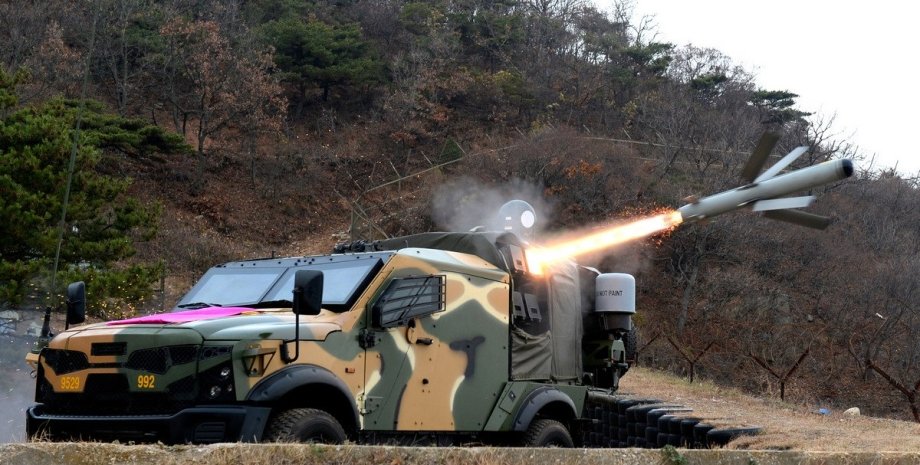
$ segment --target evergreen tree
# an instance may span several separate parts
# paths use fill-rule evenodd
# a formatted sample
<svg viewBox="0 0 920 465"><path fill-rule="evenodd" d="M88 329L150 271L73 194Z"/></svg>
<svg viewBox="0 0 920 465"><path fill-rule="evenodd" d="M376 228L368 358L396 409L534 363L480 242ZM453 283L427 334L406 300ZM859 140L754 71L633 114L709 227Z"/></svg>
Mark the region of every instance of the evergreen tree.
<svg viewBox="0 0 920 465"><path fill-rule="evenodd" d="M123 265L121 261L135 253L134 242L150 238L155 234L158 206L144 204L126 194L131 179L103 173L98 169L106 152L115 149L132 156L149 156L154 153L170 154L190 150L181 138L140 121L107 114L98 102L88 101L84 103L82 123L61 252L59 283L61 287L69 280L83 279L91 289L91 311L101 311L100 303L107 299L137 299L149 294L150 284L160 273L159 264L141 264ZM15 88L24 75L11 76L0 70L0 302L18 304L26 297L29 286L38 277L49 270L57 247L58 229L67 179L79 102L57 98L42 104L28 107L17 107Z"/></svg>
<svg viewBox="0 0 920 465"><path fill-rule="evenodd" d="M805 117L811 114L795 109L796 102L795 100L800 95L787 91L769 90L757 90L751 97L750 102L761 111L763 124L783 124L802 120Z"/></svg>
<svg viewBox="0 0 920 465"><path fill-rule="evenodd" d="M382 63L373 55L369 43L362 39L361 29L356 25L332 26L314 18L305 20L295 17L289 17L266 24L263 31L267 39L276 49L275 59L278 67L283 73L283 79L293 85L297 90L298 104L296 116L300 117L307 90L314 86L323 89L323 102L328 99L330 88L337 85L359 85L380 80L382 73Z"/></svg>

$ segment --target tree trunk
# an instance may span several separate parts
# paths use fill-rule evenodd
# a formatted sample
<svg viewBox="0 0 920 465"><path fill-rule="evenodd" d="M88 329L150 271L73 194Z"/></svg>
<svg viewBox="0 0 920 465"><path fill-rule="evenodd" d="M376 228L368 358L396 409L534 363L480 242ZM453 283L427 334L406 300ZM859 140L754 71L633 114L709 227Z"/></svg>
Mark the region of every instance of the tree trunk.
<svg viewBox="0 0 920 465"><path fill-rule="evenodd" d="M693 294L696 282L698 278L699 271L699 267L698 265L693 268L687 284L684 290L681 302L681 308L677 323L676 331L678 335L682 334L688 319L689 307L690 301Z"/></svg>
<svg viewBox="0 0 920 465"><path fill-rule="evenodd" d="M298 99L297 104L295 110L294 120L298 122L301 118L306 98L306 90L304 85L300 84L298 87Z"/></svg>

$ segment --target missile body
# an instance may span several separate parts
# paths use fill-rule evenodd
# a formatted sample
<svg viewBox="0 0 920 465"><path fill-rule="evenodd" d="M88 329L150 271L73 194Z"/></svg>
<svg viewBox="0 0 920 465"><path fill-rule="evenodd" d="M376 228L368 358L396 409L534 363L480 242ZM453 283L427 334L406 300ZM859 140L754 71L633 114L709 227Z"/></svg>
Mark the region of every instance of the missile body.
<svg viewBox="0 0 920 465"><path fill-rule="evenodd" d="M758 180L738 188L706 197L678 208L684 222L692 222L711 217L746 206L751 206L755 211L780 212L807 206L814 200L813 196L789 198L779 198L784 196L823 185L849 177L853 172L853 162L848 159L830 161L777 176ZM795 214L805 214L796 210L791 210Z"/></svg>

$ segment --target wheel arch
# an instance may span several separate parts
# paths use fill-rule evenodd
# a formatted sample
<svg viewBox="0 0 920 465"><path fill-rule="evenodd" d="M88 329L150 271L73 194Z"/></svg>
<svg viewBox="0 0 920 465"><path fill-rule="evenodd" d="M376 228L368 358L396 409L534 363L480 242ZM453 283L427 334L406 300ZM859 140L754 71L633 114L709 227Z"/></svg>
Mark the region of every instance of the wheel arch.
<svg viewBox="0 0 920 465"><path fill-rule="evenodd" d="M250 392L246 400L252 402L272 406L273 414L291 408L314 408L328 412L339 421L349 436L356 434L360 426L357 405L345 382L326 369L316 365L307 364L287 367L258 382Z"/></svg>
<svg viewBox="0 0 920 465"><path fill-rule="evenodd" d="M547 386L542 386L529 393L522 402L522 406L516 415L512 424L512 431L526 431L533 420L538 416L557 420L568 426L578 417L574 401L568 395L557 389Z"/></svg>

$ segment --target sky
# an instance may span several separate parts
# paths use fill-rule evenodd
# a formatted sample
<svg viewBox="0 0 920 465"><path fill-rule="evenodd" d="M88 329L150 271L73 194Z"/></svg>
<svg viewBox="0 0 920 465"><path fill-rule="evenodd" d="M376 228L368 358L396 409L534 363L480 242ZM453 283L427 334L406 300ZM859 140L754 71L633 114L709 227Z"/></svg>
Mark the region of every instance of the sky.
<svg viewBox="0 0 920 465"><path fill-rule="evenodd" d="M740 0L635 0L634 22L643 15L653 16L657 29L656 41L716 49L756 76L758 87L768 90L787 90L798 94L798 109L835 118L834 131L840 137L856 144L863 155L876 157L876 167L894 167L906 175L920 174L920 147L913 136L918 129L920 105L920 68L915 47L920 45L920 10L912 2L877 0L870 2L847 0L772 0L768 2L752 2ZM613 0L603 0L598 5L609 10Z"/></svg>

